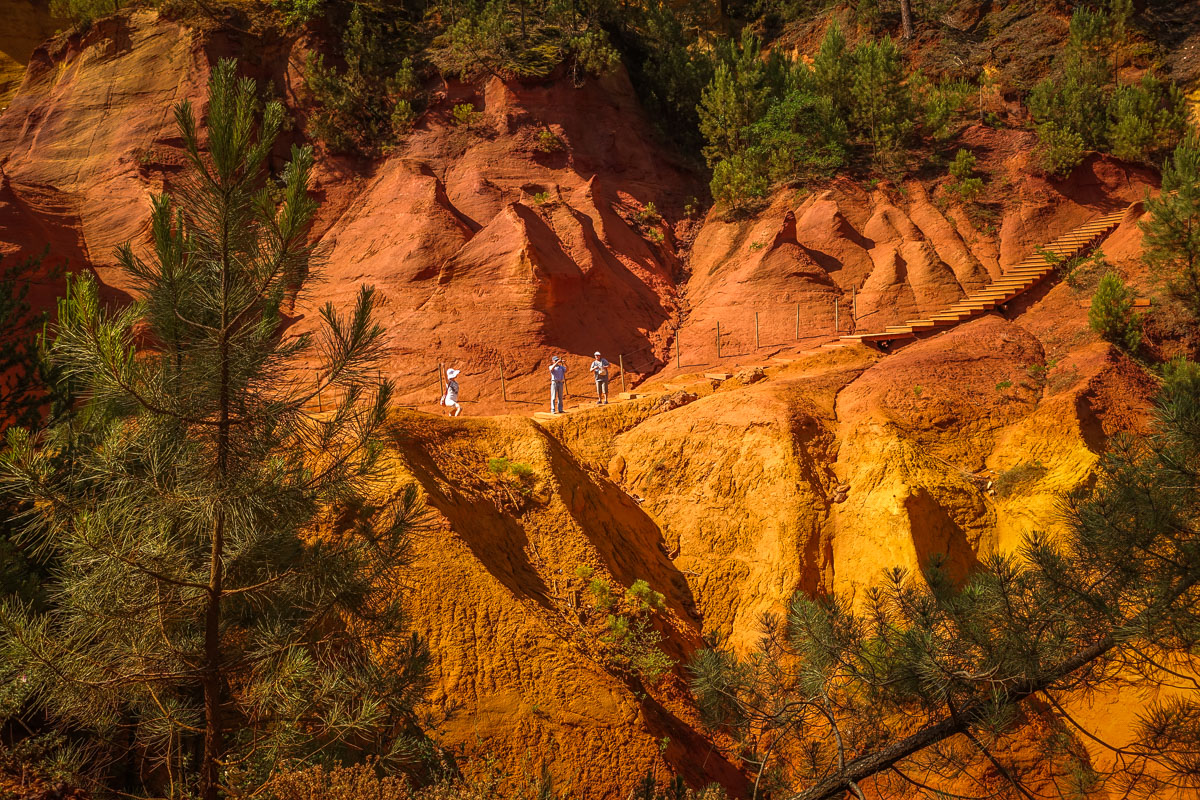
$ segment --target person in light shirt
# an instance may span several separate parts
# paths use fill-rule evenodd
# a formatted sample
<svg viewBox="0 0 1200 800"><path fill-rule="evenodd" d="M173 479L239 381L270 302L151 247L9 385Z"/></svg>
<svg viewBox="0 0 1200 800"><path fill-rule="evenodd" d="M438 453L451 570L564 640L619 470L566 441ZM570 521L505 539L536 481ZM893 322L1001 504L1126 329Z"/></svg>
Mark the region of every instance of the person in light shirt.
<svg viewBox="0 0 1200 800"><path fill-rule="evenodd" d="M551 414L563 413L564 392L567 369L565 364L558 355L552 357L552 362L549 369L551 376Z"/></svg>
<svg viewBox="0 0 1200 800"><path fill-rule="evenodd" d="M446 371L447 382L446 389L446 393L443 399L443 403L449 416L459 416L461 413L461 406L458 401L459 393L459 385L455 378L460 374L460 370L451 368Z"/></svg>
<svg viewBox="0 0 1200 800"><path fill-rule="evenodd" d="M607 360L603 358L600 352L596 351L594 354L594 360L590 366L590 370L593 374L595 379L598 399L597 404L608 404L608 370L611 365Z"/></svg>

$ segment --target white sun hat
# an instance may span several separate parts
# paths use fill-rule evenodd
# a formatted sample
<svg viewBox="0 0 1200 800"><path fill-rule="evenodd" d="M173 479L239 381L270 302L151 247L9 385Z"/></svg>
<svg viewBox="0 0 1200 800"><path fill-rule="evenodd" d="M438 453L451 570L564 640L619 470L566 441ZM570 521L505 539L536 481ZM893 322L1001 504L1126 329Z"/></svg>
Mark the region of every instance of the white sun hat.
<svg viewBox="0 0 1200 800"><path fill-rule="evenodd" d="M601 352L599 351L597 351L593 354L597 357L601 356Z"/></svg>
<svg viewBox="0 0 1200 800"><path fill-rule="evenodd" d="M446 370L446 374L449 379L454 379L460 374L460 370L452 368Z"/></svg>

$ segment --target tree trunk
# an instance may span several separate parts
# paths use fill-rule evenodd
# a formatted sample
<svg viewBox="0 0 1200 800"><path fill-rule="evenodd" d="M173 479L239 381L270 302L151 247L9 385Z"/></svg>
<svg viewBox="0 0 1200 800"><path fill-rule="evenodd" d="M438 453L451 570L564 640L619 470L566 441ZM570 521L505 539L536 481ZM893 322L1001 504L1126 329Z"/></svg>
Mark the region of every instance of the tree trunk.
<svg viewBox="0 0 1200 800"><path fill-rule="evenodd" d="M902 38L905 40L911 40L914 35L912 21L911 4L911 0L900 0L900 5L902 21Z"/></svg>
<svg viewBox="0 0 1200 800"><path fill-rule="evenodd" d="M200 784L202 800L219 800L219 760L222 756L223 742L221 712L222 676L220 622L223 584L223 544L226 522L225 510L218 504L210 555L210 574L206 606L203 683L205 714L204 754L201 766ZM230 259L228 253L228 225L222 229L222 262L221 317L218 345L219 381L216 465L220 492L226 488L230 438L230 341Z"/></svg>
<svg viewBox="0 0 1200 800"><path fill-rule="evenodd" d="M218 773L218 762L222 751L220 648L220 610L223 573L222 564L222 555L225 519L223 510L219 510L214 531L211 554L210 574L205 623L205 663L203 677L205 720L204 750L201 771L201 788L203 800L217 800L219 780Z"/></svg>

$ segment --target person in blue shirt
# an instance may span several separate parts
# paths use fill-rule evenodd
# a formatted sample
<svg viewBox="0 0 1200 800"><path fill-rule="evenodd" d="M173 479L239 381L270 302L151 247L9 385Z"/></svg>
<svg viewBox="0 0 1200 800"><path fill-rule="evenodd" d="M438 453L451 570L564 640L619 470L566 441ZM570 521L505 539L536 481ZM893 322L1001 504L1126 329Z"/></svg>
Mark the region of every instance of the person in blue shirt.
<svg viewBox="0 0 1200 800"><path fill-rule="evenodd" d="M590 370L593 374L595 379L598 399L597 404L608 404L608 370L611 365L607 360L602 357L600 352L596 351L594 355L594 360L590 366Z"/></svg>
<svg viewBox="0 0 1200 800"><path fill-rule="evenodd" d="M551 414L563 413L564 407L564 390L567 370L566 365L558 355L552 357L552 362L549 369L551 376Z"/></svg>

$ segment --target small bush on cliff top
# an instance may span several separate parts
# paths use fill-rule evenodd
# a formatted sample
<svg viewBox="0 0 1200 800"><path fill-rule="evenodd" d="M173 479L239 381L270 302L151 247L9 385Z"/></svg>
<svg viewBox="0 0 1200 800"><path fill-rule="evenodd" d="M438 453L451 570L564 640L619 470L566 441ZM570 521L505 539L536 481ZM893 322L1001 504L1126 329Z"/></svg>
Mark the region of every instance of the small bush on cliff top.
<svg viewBox="0 0 1200 800"><path fill-rule="evenodd" d="M1035 153L1036 164L1045 174L1060 177L1067 175L1083 161L1085 150L1084 141L1078 133L1069 129L1060 127L1051 121L1037 127L1038 144Z"/></svg>
<svg viewBox="0 0 1200 800"><path fill-rule="evenodd" d="M565 145L561 138L548 128L543 128L536 133L535 138L535 142L534 149L540 153L548 154L561 151L565 149Z"/></svg>
<svg viewBox="0 0 1200 800"><path fill-rule="evenodd" d="M472 103L461 103L454 106L451 113L451 122L455 125L469 128L475 126L479 121L482 116L481 112L476 111Z"/></svg>
<svg viewBox="0 0 1200 800"><path fill-rule="evenodd" d="M1117 275L1109 272L1100 282L1092 301L1088 316L1090 327L1103 338L1128 352L1136 352L1141 342L1140 316L1133 311L1134 294Z"/></svg>
<svg viewBox="0 0 1200 800"><path fill-rule="evenodd" d="M660 649L661 636L648 619L610 614L606 620L606 632L601 639L612 648L613 657L617 664L634 672L646 684L656 684L676 663Z"/></svg>
<svg viewBox="0 0 1200 800"><path fill-rule="evenodd" d="M665 599L662 593L652 590L647 582L643 579L637 579L634 583L626 592L627 599L634 603L639 611L660 610L665 610Z"/></svg>
<svg viewBox="0 0 1200 800"><path fill-rule="evenodd" d="M597 609L602 612L606 612L612 608L614 602L610 586L607 581L593 577L588 584L588 590L592 597Z"/></svg>
<svg viewBox="0 0 1200 800"><path fill-rule="evenodd" d="M665 598L661 593L654 591L644 579L638 579L621 595L615 593L607 580L593 577L593 568L581 566L576 569L576 575L587 583L586 587L592 602L592 610L584 609L586 618L593 626L603 620L603 629L598 638L605 646L605 658L618 670L635 674L646 684L656 684L676 663L659 647L662 637L652 621L655 614L666 610Z"/></svg>
<svg viewBox="0 0 1200 800"><path fill-rule="evenodd" d="M983 183L982 179L974 175L976 167L976 157L967 150L960 148L949 168L951 179L947 186L948 190L956 194L962 203L972 203L983 193Z"/></svg>

